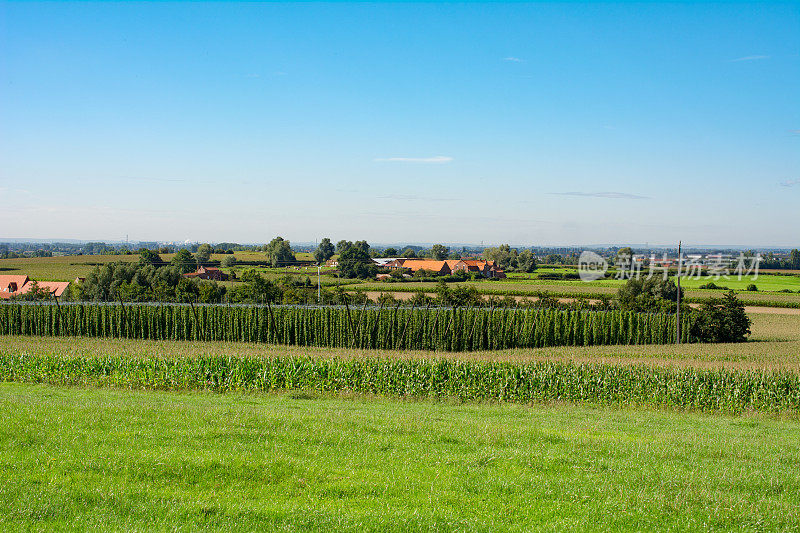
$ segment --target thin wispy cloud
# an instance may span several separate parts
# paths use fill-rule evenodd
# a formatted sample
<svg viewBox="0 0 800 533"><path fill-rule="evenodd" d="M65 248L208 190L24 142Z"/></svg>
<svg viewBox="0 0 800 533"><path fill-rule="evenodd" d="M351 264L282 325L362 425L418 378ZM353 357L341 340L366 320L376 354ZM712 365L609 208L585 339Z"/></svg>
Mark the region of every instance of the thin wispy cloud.
<svg viewBox="0 0 800 533"><path fill-rule="evenodd" d="M643 199L650 199L650 197L628 193L620 192L585 192L571 191L569 192L561 192L551 193L551 194L564 196L587 197L601 198L618 199L638 200Z"/></svg>
<svg viewBox="0 0 800 533"><path fill-rule="evenodd" d="M503 61L510 62L514 62L519 63L524 62L524 60L520 58L511 56L503 58Z"/></svg>
<svg viewBox="0 0 800 533"><path fill-rule="evenodd" d="M434 156L432 157L398 157L376 158L373 160L376 162L397 162L420 163L428 163L437 164L448 163L454 160L452 157L444 156Z"/></svg>
<svg viewBox="0 0 800 533"><path fill-rule="evenodd" d="M407 201L422 201L441 202L445 202L456 201L456 198L451 198L433 197L416 195L398 194L390 194L378 196L379 199L385 199Z"/></svg>
<svg viewBox="0 0 800 533"><path fill-rule="evenodd" d="M785 187L791 187L796 185L800 185L800 178L796 179L791 179L781 182L781 185Z"/></svg>
<svg viewBox="0 0 800 533"><path fill-rule="evenodd" d="M745 56L730 60L730 62L736 62L753 61L769 59L771 57L767 55L748 55L750 56Z"/></svg>
<svg viewBox="0 0 800 533"><path fill-rule="evenodd" d="M794 130L789 130L789 132L795 135L800 135L800 129L792 129Z"/></svg>

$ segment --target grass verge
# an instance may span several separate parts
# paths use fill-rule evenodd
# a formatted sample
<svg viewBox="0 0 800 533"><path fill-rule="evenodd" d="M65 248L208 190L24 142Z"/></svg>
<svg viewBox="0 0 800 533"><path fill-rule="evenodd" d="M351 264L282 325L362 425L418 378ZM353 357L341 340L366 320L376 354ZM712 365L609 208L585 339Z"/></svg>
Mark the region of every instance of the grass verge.
<svg viewBox="0 0 800 533"><path fill-rule="evenodd" d="M469 530L473 531L678 530L796 531L800 516L800 422L761 416L735 417L627 409L617 410L560 404L541 409L510 405L458 405L430 402L403 402L374 398L316 398L310 395L273 395L146 392L61 388L38 385L0 384L0 526L5 530L291 530L392 531Z"/></svg>

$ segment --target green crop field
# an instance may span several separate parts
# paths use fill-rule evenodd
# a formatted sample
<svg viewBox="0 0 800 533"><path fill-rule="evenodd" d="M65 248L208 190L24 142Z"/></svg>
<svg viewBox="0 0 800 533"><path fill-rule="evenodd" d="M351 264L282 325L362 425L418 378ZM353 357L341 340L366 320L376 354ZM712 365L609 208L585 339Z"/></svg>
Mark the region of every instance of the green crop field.
<svg viewBox="0 0 800 533"><path fill-rule="evenodd" d="M77 277L85 277L98 265L115 262L138 262L139 254L121 255L78 255L50 257L9 259L0 259L0 274L25 275L37 280L62 281L72 281ZM258 262L267 265L267 255L263 252L241 251L233 254L239 261ZM262 269L273 274L296 274L301 271L309 275L318 273L316 267L312 268L304 268ZM312 260L311 254L305 253L297 253L298 260ZM220 261L227 256L223 254L212 254L211 261ZM160 254L162 259L167 262L171 260L174 254ZM242 266L236 269L240 271L247 267Z"/></svg>
<svg viewBox="0 0 800 533"><path fill-rule="evenodd" d="M621 530L794 530L800 519L800 422L757 415L737 417L631 409L613 409L557 404L546 406L474 405L291 393L278 395L145 392L66 388L20 384L0 384L0 492L0 526L5 530L311 530L385 531L474 530L484 531Z"/></svg>
<svg viewBox="0 0 800 533"><path fill-rule="evenodd" d="M544 273L576 273L574 267L542 268L532 274L510 273L508 279L499 281L484 280L463 282L457 284L475 288L482 294L529 296L542 292L561 298L585 297L589 298L612 297L625 281L619 280L598 280L588 283L577 280L572 281L537 279L538 275ZM711 278L683 279L686 297L695 302L721 295L722 291L698 289L700 285L710 282L736 290L740 299L748 305L765 305L777 307L800 307L800 275L759 274L757 279L721 279L715 281ZM87 276L96 265L118 261L138 262L138 255L65 256L59 257L13 259L0 259L0 274L25 274L36 280L68 281ZM384 282L339 279L329 273L334 269L323 267L320 281L323 286L347 285L349 289L384 292L409 292L417 290L432 292L436 287L436 281L411 281L390 283ZM252 268L268 279L275 280L287 275L302 278L309 277L314 285L317 281L317 267L294 267L274 268L268 267L265 252L235 252L235 257L241 261L257 262L261 265L242 265L224 270L233 271L240 275L245 269ZM312 260L311 253L297 253L297 259ZM751 282L759 288L758 292L744 291ZM211 260L220 261L226 255L214 254ZM172 258L172 254L162 254L162 258L167 261ZM778 291L793 291L788 293Z"/></svg>
<svg viewBox="0 0 800 533"><path fill-rule="evenodd" d="M474 288L482 294L525 296L533 296L541 292L560 298L590 298L613 297L624 282L620 280L600 280L591 282L550 280L538 280L526 278L512 278L498 281L485 280L450 283L449 286L461 285ZM740 286L734 287L725 280L720 280L715 284L727 286L737 291L737 297L747 305L768 305L778 307L800 307L800 293L769 292L761 289L762 285L776 290L800 288L797 282L800 278L796 276L766 275L759 276L756 284L759 288L758 293L743 290L751 281L741 282ZM409 292L420 290L427 292L434 292L437 285L435 281L380 282L368 281L352 287L356 289L381 292ZM703 281L690 280L684 296L690 301L698 301L715 297L721 297L724 291L719 290L697 289L696 287L704 283L708 283L710 278Z"/></svg>
<svg viewBox="0 0 800 533"><path fill-rule="evenodd" d="M719 369L756 370L781 370L800 373L800 315L750 314L753 320L751 342L728 344L590 346L586 347L555 347L493 351L457 352L438 352L435 356L464 361L504 361L515 362L560 361L580 363L607 363ZM420 359L432 356L431 352L407 350L371 350L290 346L236 342L204 341L161 341L134 339L10 336L0 336L0 356L19 357L28 354L46 354L67 359L81 357L104 358L117 355L128 358L196 358L201 356L247 358L299 357L352 359L369 357L387 359Z"/></svg>

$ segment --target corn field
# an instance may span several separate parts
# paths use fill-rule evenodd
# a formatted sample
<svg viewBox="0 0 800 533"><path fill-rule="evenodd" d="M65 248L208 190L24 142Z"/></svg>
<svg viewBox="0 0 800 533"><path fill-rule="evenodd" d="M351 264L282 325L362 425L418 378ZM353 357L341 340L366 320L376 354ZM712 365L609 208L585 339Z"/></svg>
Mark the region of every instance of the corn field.
<svg viewBox="0 0 800 533"><path fill-rule="evenodd" d="M431 359L397 360L378 359L258 358L216 357L182 358L169 359L160 357L132 358L123 356L63 357L57 354L4 354L0 355L0 380L74 386L104 386L139 389L170 390L253 391L300 390L319 392L346 392L405 397L457 398L463 401L498 401L524 403L562 401L587 402L614 405L649 405L713 411L738 412L745 410L797 412L800 408L800 375L787 372L745 371L602 364L577 364L569 362L539 362L522 364Z"/></svg>
<svg viewBox="0 0 800 533"><path fill-rule="evenodd" d="M232 341L340 348L428 350L433 351L464 351L567 346L674 343L676 333L674 315L625 312L542 309L429 308L425 309L402 308L276 307L207 305L200 306L135 304L115 305L80 303L59 306L35 304L0 304L0 334L9 335L106 337L159 340ZM682 342L692 342L688 321L682 324Z"/></svg>

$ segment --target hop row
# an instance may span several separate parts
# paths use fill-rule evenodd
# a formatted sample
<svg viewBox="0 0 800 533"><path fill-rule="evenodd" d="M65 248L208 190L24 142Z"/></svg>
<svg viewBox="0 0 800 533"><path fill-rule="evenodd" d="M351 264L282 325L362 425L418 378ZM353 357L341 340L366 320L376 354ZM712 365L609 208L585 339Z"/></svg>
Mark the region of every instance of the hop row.
<svg viewBox="0 0 800 533"><path fill-rule="evenodd" d="M58 306L50 305L0 304L0 334L13 335L110 337L160 340L233 341L339 348L465 351L567 346L674 343L676 335L675 315L616 311L599 311L539 309L428 308L424 309L395 308L370 308L208 305L204 306L129 304L112 305L77 303ZM692 342L688 321L682 324L682 342Z"/></svg>

